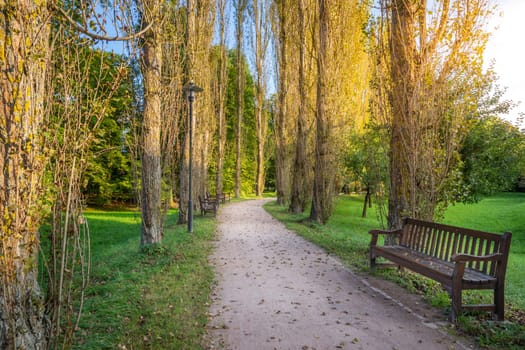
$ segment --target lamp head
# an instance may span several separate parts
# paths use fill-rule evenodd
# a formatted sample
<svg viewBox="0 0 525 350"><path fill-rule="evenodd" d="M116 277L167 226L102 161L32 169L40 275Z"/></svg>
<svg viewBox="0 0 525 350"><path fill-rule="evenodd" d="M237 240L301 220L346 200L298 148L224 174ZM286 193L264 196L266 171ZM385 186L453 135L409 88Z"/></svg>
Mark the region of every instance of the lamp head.
<svg viewBox="0 0 525 350"><path fill-rule="evenodd" d="M189 83L184 86L183 91L187 93L188 97L188 98L192 99L194 98L194 94L197 93L201 92L204 90L202 88L194 84L193 80L192 79Z"/></svg>

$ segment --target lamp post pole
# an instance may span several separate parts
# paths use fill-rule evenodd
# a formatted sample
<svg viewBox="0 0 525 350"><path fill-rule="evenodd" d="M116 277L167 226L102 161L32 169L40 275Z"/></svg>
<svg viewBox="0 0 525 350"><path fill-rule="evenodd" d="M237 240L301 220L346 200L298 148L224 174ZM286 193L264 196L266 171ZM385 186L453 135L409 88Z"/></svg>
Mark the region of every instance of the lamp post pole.
<svg viewBox="0 0 525 350"><path fill-rule="evenodd" d="M203 89L197 86L191 81L183 88L187 93L189 105L189 169L188 173L189 177L188 186L188 212L187 210L188 217L187 222L188 228L188 232L191 233L193 232L193 214L192 191L192 174L193 152L193 103L195 99L195 92L203 92Z"/></svg>

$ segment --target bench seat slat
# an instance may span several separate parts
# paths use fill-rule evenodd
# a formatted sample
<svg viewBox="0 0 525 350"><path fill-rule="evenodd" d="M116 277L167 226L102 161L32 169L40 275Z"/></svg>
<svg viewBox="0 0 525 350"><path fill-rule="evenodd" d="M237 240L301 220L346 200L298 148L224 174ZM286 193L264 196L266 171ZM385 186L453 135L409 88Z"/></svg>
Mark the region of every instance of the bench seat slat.
<svg viewBox="0 0 525 350"><path fill-rule="evenodd" d="M448 285L454 270L454 263L443 261L421 253L413 251L410 248L398 245L392 246L379 246L375 249L384 253L378 255L387 255L397 260L401 260L405 263L402 265L410 269L412 265L421 265L421 271L415 271L437 280L440 282ZM475 286L487 285L487 288L493 288L497 279L466 267L463 279L464 285L477 285Z"/></svg>

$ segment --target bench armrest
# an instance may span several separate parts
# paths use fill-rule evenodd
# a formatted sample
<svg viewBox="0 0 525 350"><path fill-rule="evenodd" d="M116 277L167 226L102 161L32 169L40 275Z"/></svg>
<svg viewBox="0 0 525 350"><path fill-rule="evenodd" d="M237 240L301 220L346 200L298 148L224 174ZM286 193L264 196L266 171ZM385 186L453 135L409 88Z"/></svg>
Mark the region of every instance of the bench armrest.
<svg viewBox="0 0 525 350"><path fill-rule="evenodd" d="M402 233L402 229L390 230L379 230L375 229L369 231L369 234L374 235L384 234L387 235L398 235Z"/></svg>
<svg viewBox="0 0 525 350"><path fill-rule="evenodd" d="M401 235L403 231L402 229L390 230L381 230L373 229L375 230L370 230L369 233L370 234L372 235L370 245L372 246L376 246L377 244L378 237L380 234L385 235Z"/></svg>
<svg viewBox="0 0 525 350"><path fill-rule="evenodd" d="M499 253L494 253L496 254L492 254L481 256L466 254L456 254L452 255L451 260L454 262L477 262L494 261L498 261L502 260L503 256L503 254Z"/></svg>
<svg viewBox="0 0 525 350"><path fill-rule="evenodd" d="M460 290L461 282L465 272L466 264L469 262L474 262L501 261L503 258L503 254L499 253L494 253L496 254L491 254L482 256L478 256L469 254L456 254L452 255L451 260L455 263L452 277L453 281L453 288L456 290Z"/></svg>

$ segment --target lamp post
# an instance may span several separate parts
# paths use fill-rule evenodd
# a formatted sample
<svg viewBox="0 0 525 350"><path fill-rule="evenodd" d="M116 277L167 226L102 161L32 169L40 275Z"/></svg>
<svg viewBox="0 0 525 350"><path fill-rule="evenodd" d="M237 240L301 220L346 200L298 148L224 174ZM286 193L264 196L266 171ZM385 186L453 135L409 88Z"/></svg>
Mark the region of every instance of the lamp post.
<svg viewBox="0 0 525 350"><path fill-rule="evenodd" d="M201 87L195 85L193 81L190 81L183 89L187 94L188 99L189 103L189 172L188 170L189 175L188 190L189 190L188 199L188 218L187 222L188 226L188 232L191 233L193 232L193 214L192 191L192 176L193 144L193 104L195 97L195 93L204 91Z"/></svg>

